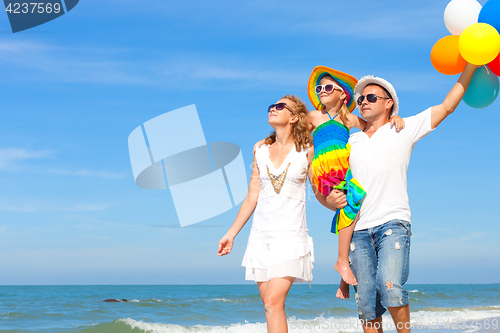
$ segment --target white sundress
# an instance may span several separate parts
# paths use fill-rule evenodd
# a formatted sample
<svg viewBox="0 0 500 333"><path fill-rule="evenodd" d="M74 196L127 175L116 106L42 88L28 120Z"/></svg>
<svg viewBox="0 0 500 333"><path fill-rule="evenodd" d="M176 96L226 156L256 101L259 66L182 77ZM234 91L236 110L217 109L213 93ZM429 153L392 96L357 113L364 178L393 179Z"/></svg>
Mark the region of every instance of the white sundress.
<svg viewBox="0 0 500 333"><path fill-rule="evenodd" d="M246 280L253 280L257 282L264 282L276 277L294 277L296 282L311 282L314 257L312 238L308 236L305 205L307 173L307 149L297 153L294 146L280 167L276 169L270 159L268 145L264 145L257 149L255 155L260 177L261 185L257 204L254 215L246 251L243 259L242 266L246 267ZM280 191L277 193L268 172L274 176L285 177Z"/></svg>

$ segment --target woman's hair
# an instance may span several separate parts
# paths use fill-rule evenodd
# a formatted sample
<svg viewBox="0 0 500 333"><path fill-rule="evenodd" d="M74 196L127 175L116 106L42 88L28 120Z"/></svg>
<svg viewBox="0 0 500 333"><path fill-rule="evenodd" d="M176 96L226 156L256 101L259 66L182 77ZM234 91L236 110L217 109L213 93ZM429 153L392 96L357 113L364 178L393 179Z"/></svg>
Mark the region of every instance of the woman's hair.
<svg viewBox="0 0 500 333"><path fill-rule="evenodd" d="M342 121L345 125L350 125L350 121L348 120L347 116L350 112L348 109L346 104L344 103L343 103L338 113ZM330 79L331 80L341 87L340 83L334 78L329 74L325 74L321 79L320 81L324 78ZM319 109L321 110L325 109L325 106L324 105L320 105ZM347 97L347 93L343 92L346 94Z"/></svg>
<svg viewBox="0 0 500 333"><path fill-rule="evenodd" d="M292 133L295 143L296 150L300 152L302 149L307 149L312 142L312 139L309 130L308 131L307 118L308 110L303 102L300 98L293 95L285 95L280 99L286 99L292 101L293 105L286 104L293 111L292 113L298 117L298 121L294 124L292 129ZM273 144L276 140L276 132L272 132L265 140L265 144Z"/></svg>

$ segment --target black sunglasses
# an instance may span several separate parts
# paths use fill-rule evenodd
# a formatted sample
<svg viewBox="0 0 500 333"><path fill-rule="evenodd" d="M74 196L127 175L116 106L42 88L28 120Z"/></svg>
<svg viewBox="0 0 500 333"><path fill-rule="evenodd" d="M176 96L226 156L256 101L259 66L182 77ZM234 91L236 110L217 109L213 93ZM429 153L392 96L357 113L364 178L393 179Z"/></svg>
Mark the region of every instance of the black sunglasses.
<svg viewBox="0 0 500 333"><path fill-rule="evenodd" d="M374 94L367 94L366 97L367 101L371 103L376 103L378 99L378 98L383 99L392 99L390 98L389 98L378 96ZM357 100L357 104L360 105L361 105L365 98L365 95L360 95Z"/></svg>
<svg viewBox="0 0 500 333"><path fill-rule="evenodd" d="M286 105L287 104L282 102L282 103L271 104L268 108L268 114L273 108L278 111L282 111L285 107L286 108L291 112L293 113L293 111Z"/></svg>

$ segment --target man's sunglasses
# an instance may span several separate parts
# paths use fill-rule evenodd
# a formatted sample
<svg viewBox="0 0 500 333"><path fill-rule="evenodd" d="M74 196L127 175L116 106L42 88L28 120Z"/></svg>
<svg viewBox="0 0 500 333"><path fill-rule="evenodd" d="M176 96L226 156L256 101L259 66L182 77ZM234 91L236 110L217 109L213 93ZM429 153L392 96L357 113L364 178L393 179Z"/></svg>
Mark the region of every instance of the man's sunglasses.
<svg viewBox="0 0 500 333"><path fill-rule="evenodd" d="M367 101L371 103L376 103L378 99L378 98L383 99L392 99L390 98L389 98L378 96L374 94L367 94L366 97ZM357 104L360 105L361 105L365 98L365 95L360 95L357 100Z"/></svg>
<svg viewBox="0 0 500 333"><path fill-rule="evenodd" d="M287 104L282 102L282 103L271 104L268 108L268 114L273 108L278 111L282 111L285 107L286 108L291 112L293 113L293 111L286 105Z"/></svg>
<svg viewBox="0 0 500 333"><path fill-rule="evenodd" d="M319 94L323 89L326 93L330 93L334 91L336 86L339 89L343 91L343 89L339 86L335 84L327 84L325 85L317 85L315 88L316 93Z"/></svg>

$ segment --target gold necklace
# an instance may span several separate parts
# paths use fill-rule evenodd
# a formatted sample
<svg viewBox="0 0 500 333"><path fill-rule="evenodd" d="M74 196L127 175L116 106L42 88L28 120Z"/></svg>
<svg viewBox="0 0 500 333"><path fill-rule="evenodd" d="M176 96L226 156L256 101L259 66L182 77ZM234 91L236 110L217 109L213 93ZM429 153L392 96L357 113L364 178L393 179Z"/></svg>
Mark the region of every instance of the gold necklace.
<svg viewBox="0 0 500 333"><path fill-rule="evenodd" d="M272 175L269 170L269 168L266 164L267 170L267 172L276 193L279 194L281 190L285 180L290 163L289 162L284 172L277 176Z"/></svg>

